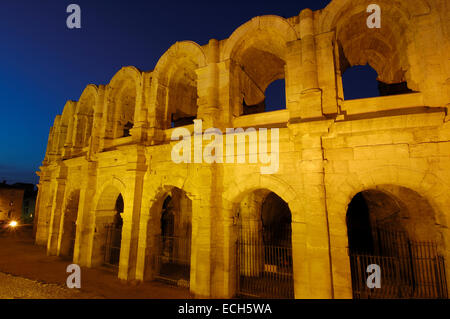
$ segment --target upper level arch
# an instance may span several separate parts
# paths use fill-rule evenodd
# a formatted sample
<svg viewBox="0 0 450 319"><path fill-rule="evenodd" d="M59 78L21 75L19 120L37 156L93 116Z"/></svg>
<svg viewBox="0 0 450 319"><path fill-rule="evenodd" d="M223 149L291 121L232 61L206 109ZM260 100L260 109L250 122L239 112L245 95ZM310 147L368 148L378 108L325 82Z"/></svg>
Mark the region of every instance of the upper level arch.
<svg viewBox="0 0 450 319"><path fill-rule="evenodd" d="M238 28L226 41L221 53L221 61L232 60L230 89L231 91L231 103L234 117L244 114L257 113L265 111L265 93L268 86L276 80L286 79L285 67L287 63L289 50L288 43L298 39L297 33L287 20L282 17L271 15L254 18Z"/></svg>
<svg viewBox="0 0 450 319"><path fill-rule="evenodd" d="M196 70L206 66L206 56L201 46L194 42L190 41L178 42L171 46L159 60L153 72L153 77L151 89L150 105L154 105L153 109L149 110L150 120L150 126L166 129L172 126L178 126L188 124L197 116L198 102L198 95L197 88L198 84Z"/></svg>
<svg viewBox="0 0 450 319"><path fill-rule="evenodd" d="M74 117L76 110L77 106L77 102L73 101L67 101L64 107L58 126L54 127L54 132L53 141L56 148L55 151L62 154L63 148L67 147L71 147L71 140L74 123Z"/></svg>
<svg viewBox="0 0 450 319"><path fill-rule="evenodd" d="M415 49L412 45L414 36L411 18L416 15L429 13L430 8L425 1L419 0L406 3L399 1L392 1L382 0L377 2L381 10L381 28L371 29L367 27L367 19L369 15L366 8L373 2L364 0L350 1L335 0L322 11L318 23L319 33L335 31L337 41L339 48L339 58L337 67L342 75L350 67L358 65L364 65L368 64L377 72L379 85L380 95L387 95L401 93L407 93L411 91L420 91L419 84L420 80L411 69L414 65L411 60ZM411 8L416 5L415 10Z"/></svg>
<svg viewBox="0 0 450 319"><path fill-rule="evenodd" d="M88 146L90 139L92 135L94 123L94 115L97 111L98 107L98 90L97 86L90 84L84 90L77 104L74 121L75 121L73 129L74 129L72 140L73 146L75 148L82 148Z"/></svg>
<svg viewBox="0 0 450 319"><path fill-rule="evenodd" d="M137 68L130 66L124 67L112 78L107 88L106 111L105 121L106 119L105 128L106 126L105 135L106 138L118 138L130 135L130 129L133 127L135 119L135 111L138 98L138 94L141 83L142 74Z"/></svg>

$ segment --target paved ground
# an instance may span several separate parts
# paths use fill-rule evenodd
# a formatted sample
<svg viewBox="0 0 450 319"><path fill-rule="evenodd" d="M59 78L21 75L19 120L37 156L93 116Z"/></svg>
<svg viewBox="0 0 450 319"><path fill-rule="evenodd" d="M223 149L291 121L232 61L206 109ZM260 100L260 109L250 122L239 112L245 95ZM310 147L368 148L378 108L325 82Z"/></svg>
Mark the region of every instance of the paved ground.
<svg viewBox="0 0 450 319"><path fill-rule="evenodd" d="M175 287L156 282L149 282L137 284L130 284L119 280L113 272L106 269L97 269L81 268L81 289L67 289L66 284L67 276L66 267L73 262L69 260L64 260L58 257L46 255L45 248L35 246L30 231L24 231L19 234L4 233L0 235L0 298L64 299L71 298L83 299L90 298L125 299L187 299L191 297L187 289Z"/></svg>

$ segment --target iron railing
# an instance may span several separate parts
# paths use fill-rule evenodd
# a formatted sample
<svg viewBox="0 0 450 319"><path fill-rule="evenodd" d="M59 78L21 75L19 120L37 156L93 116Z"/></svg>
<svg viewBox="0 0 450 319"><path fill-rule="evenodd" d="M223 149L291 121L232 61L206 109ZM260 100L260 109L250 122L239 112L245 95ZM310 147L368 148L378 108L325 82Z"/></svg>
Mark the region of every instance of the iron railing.
<svg viewBox="0 0 450 319"><path fill-rule="evenodd" d="M72 258L74 257L74 251L76 236L76 223L77 222L73 221L70 226L70 237L71 235L70 241L70 245L69 249L68 256Z"/></svg>
<svg viewBox="0 0 450 319"><path fill-rule="evenodd" d="M191 240L190 236L183 237L171 236L156 235L155 242L157 244L156 265L157 274L155 278L177 285L187 287L189 286L190 274L191 250Z"/></svg>
<svg viewBox="0 0 450 319"><path fill-rule="evenodd" d="M262 239L265 237L257 233L253 233L241 230L236 249L237 253L237 295L242 297L263 298L282 298L287 299L294 298L293 264L292 261L292 247L290 244L282 245L270 245ZM288 241L278 241L281 243Z"/></svg>
<svg viewBox="0 0 450 319"><path fill-rule="evenodd" d="M104 260L104 264L118 269L120 258L121 241L122 233L122 227L114 223L106 224L105 227L106 239L105 243Z"/></svg>
<svg viewBox="0 0 450 319"><path fill-rule="evenodd" d="M433 242L418 242L409 240L393 233L386 232L382 235L384 240L384 245L379 245L379 249L376 253L381 253L385 255L356 254L350 253L350 262L352 277L353 296L355 299L378 298L406 299L417 298L447 299L448 297L444 258L438 254L437 244ZM381 288L375 288L369 289L367 286L367 267L371 264L376 264L380 266L381 278Z"/></svg>

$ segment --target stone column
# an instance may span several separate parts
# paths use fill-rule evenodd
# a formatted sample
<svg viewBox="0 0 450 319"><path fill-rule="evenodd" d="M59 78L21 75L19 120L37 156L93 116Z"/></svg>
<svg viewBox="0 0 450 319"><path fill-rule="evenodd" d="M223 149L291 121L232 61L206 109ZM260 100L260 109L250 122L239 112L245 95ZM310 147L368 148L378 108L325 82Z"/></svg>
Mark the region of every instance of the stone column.
<svg viewBox="0 0 450 319"><path fill-rule="evenodd" d="M125 147L120 149L126 153L128 158L127 169L126 193L124 197L125 204L123 216L122 240L121 245L119 269L119 279L126 280L134 280L136 275L136 267L138 247L141 204L143 192L143 186L144 178L147 168L145 162L145 151L143 147L135 146Z"/></svg>
<svg viewBox="0 0 450 319"><path fill-rule="evenodd" d="M205 298L211 296L211 272L212 268L211 261L211 218L214 214L215 209L210 202L195 198L192 202L192 230L191 253L191 265L190 286L190 290L197 298Z"/></svg>
<svg viewBox="0 0 450 319"><path fill-rule="evenodd" d="M48 215L52 212L47 210L51 189L51 184L47 176L46 178L44 171L42 173L40 182L38 185L38 196L36 204L36 209L34 218L36 231L35 240L36 245L43 246L47 244L48 238L48 225L47 223Z"/></svg>
<svg viewBox="0 0 450 319"><path fill-rule="evenodd" d="M300 27L302 58L302 75L303 77L302 84L303 89L300 98L301 112L300 114L301 118L316 118L322 116L322 92L319 87L317 67L316 50L314 31L313 14L310 9L305 9L300 14Z"/></svg>
<svg viewBox="0 0 450 319"><path fill-rule="evenodd" d="M57 255L58 242L60 226L63 205L66 185L65 184L65 178L60 177L51 182L55 184L54 191L51 216L49 228L49 233L47 245L47 255Z"/></svg>
<svg viewBox="0 0 450 319"><path fill-rule="evenodd" d="M219 62L219 42L215 39L211 39L209 42L207 52L207 66L196 70L198 79L197 81L198 85L198 111L197 118L204 120L203 127L208 128L220 126L218 122L219 118L219 68L217 63Z"/></svg>
<svg viewBox="0 0 450 319"><path fill-rule="evenodd" d="M315 36L318 63L317 64L319 85L322 90L323 113L329 115L337 114L338 110L337 105L337 90L336 83L337 85L335 69L336 69L334 58L334 48L335 36L334 31Z"/></svg>
<svg viewBox="0 0 450 319"><path fill-rule="evenodd" d="M96 176L97 162L88 162L86 172L85 170L86 177L80 191L80 195L76 225L76 237L74 249L74 262L82 266L88 266L89 262L89 250L87 249L90 235L95 228L95 212L95 207L93 207L93 200L96 190Z"/></svg>
<svg viewBox="0 0 450 319"><path fill-rule="evenodd" d="M136 280L143 281L152 280L156 274L155 263L155 258L158 247L158 245L155 240L156 235L160 235L160 220L161 216L160 209L162 205L162 200L157 201L156 199L149 200L149 199L145 194L145 185L144 187L141 208L141 214L139 224L139 237L136 266Z"/></svg>
<svg viewBox="0 0 450 319"><path fill-rule="evenodd" d="M138 143L146 139L146 135L148 127L148 123L147 119L148 113L149 103L146 103L145 96L145 90L150 90L151 82L151 73L143 73L143 76L137 88L137 92L135 104L135 110L133 127L130 131L130 135L131 135L134 142Z"/></svg>
<svg viewBox="0 0 450 319"><path fill-rule="evenodd" d="M211 292L212 298L233 298L236 292L237 266L237 252L236 248L237 232L237 218L233 217L233 210L228 208L222 208L222 217L214 219L214 229L216 229L214 236L214 269L212 279Z"/></svg>

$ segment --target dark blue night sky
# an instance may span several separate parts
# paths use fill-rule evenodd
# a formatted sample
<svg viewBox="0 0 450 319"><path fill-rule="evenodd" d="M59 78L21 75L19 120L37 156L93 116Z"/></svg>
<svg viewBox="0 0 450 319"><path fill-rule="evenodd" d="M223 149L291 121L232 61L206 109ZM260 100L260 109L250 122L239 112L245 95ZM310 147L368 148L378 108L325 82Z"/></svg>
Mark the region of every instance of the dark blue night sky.
<svg viewBox="0 0 450 319"><path fill-rule="evenodd" d="M1 114L0 137L0 182L5 179L9 183L21 181L37 183L38 178L35 174L44 158L49 130L56 115L61 113L66 100L78 100L87 83L106 84L122 66L132 65L144 71L153 69L161 55L176 41L191 40L203 45L211 38L222 39L229 37L234 30L254 16L272 14L288 17L297 15L303 8L322 9L331 1L324 0L230 1L179 1L107 0L2 0L0 6L0 108ZM82 30L68 29L66 25L66 7L72 3L80 4L82 12ZM355 77L355 85L361 82Z"/></svg>

